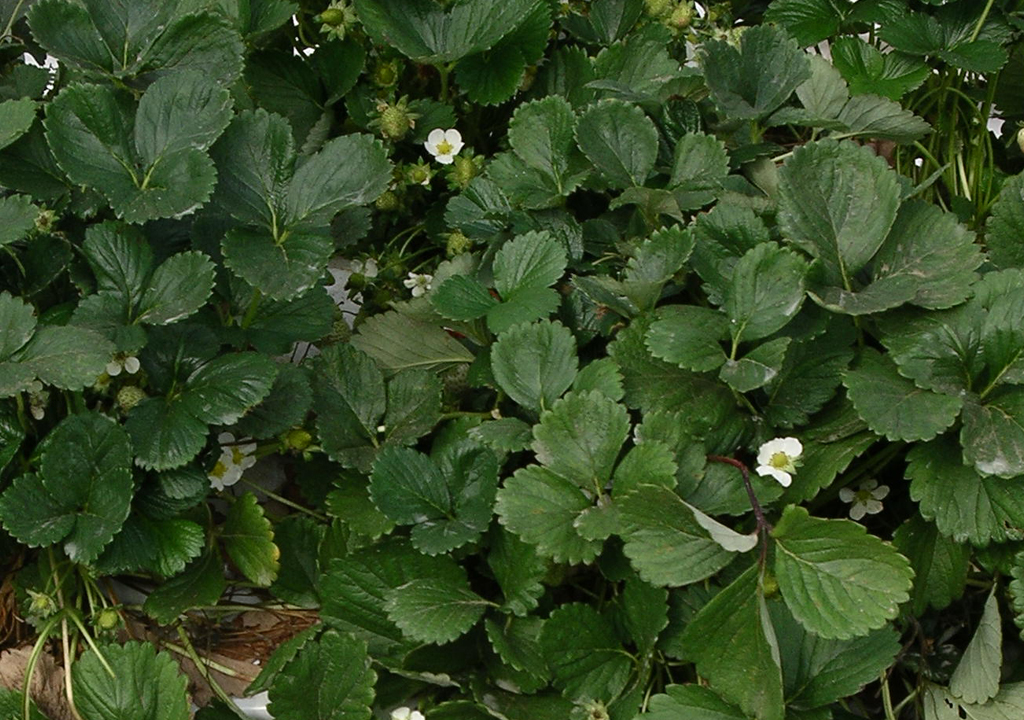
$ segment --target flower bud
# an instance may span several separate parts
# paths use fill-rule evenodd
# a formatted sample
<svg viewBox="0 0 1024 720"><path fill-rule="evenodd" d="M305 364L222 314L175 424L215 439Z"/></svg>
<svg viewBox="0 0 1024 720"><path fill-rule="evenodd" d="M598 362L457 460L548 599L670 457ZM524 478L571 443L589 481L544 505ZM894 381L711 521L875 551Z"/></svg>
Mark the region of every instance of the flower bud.
<svg viewBox="0 0 1024 720"><path fill-rule="evenodd" d="M667 16L673 9L674 4L673 0L645 0L645 8L648 15L654 18L661 18Z"/></svg>
<svg viewBox="0 0 1024 720"><path fill-rule="evenodd" d="M335 27L343 24L346 19L346 14L342 9L336 8L328 8L321 12L318 18L321 23Z"/></svg>
<svg viewBox="0 0 1024 720"><path fill-rule="evenodd" d="M457 186L464 189L477 174L479 174L481 168L475 158L467 156L459 156L454 159L453 169L451 174L451 178Z"/></svg>
<svg viewBox="0 0 1024 720"><path fill-rule="evenodd" d="M694 12L692 6L687 2L682 3L673 10L669 18L668 23L671 27L680 30L686 29L692 22Z"/></svg>
<svg viewBox="0 0 1024 720"><path fill-rule="evenodd" d="M456 230L448 235L446 246L446 252L449 258L461 254L470 250L473 244L471 240L460 231Z"/></svg>
<svg viewBox="0 0 1024 720"><path fill-rule="evenodd" d="M47 233L52 231L54 225L57 217L54 211L47 209L41 209L37 215L35 222L35 230L40 233Z"/></svg>
<svg viewBox="0 0 1024 720"><path fill-rule="evenodd" d="M100 631L110 631L116 628L120 623L120 615L115 609L107 607L101 610L94 616L94 624Z"/></svg>
<svg viewBox="0 0 1024 720"><path fill-rule="evenodd" d="M302 428L293 428L284 435L283 441L286 447L290 450L301 452L307 449L312 443L313 437L308 431Z"/></svg>
<svg viewBox="0 0 1024 720"><path fill-rule="evenodd" d="M400 205L398 197L393 191L387 190L375 202L375 208L382 212L392 212L398 210Z"/></svg>
<svg viewBox="0 0 1024 720"><path fill-rule="evenodd" d="M1016 137L1017 144L1023 154L1024 152L1024 126L1018 130Z"/></svg>

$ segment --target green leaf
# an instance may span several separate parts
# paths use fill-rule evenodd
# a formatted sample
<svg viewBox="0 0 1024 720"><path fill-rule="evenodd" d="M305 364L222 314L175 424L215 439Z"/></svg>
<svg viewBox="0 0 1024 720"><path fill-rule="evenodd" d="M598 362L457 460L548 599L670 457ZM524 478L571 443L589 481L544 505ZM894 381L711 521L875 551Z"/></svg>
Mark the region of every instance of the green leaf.
<svg viewBox="0 0 1024 720"><path fill-rule="evenodd" d="M972 463L980 473L1008 478L1024 475L1024 388L1001 389L991 394L983 404L969 401L964 404L963 425L960 436L965 461Z"/></svg>
<svg viewBox="0 0 1024 720"><path fill-rule="evenodd" d="M688 133L679 139L675 147L673 164L669 184L674 201L681 211L696 210L708 204L718 196L729 171L729 158L723 143L715 137L698 133Z"/></svg>
<svg viewBox="0 0 1024 720"><path fill-rule="evenodd" d="M780 224L786 237L818 258L822 264L826 283L850 289L853 275L867 264L881 246L895 221L899 198L896 176L882 159L869 150L851 143L823 140L802 146L780 170Z"/></svg>
<svg viewBox="0 0 1024 720"><path fill-rule="evenodd" d="M646 346L654 356L693 371L706 371L715 369L723 364L727 359L720 342L729 335L727 318L718 312L704 307L688 305L669 305L660 310L646 337Z"/></svg>
<svg viewBox="0 0 1024 720"><path fill-rule="evenodd" d="M269 591L286 602L306 608L315 608L319 606L318 591L319 587L320 567L318 556L319 547L326 534L327 528L305 515L292 515L286 517L274 527L274 541L280 550L279 567L277 576Z"/></svg>
<svg viewBox="0 0 1024 720"><path fill-rule="evenodd" d="M534 231L517 237L501 246L495 256L493 264L494 285L503 300L514 300L518 292L531 288L546 288L556 283L563 275L567 262L566 254L561 243L546 231Z"/></svg>
<svg viewBox="0 0 1024 720"><path fill-rule="evenodd" d="M1024 709L1024 683L1018 682L1002 685L998 694L987 703L980 705L962 703L945 688L934 685L927 685L924 697L924 715L927 720L956 720L963 717L969 720L1011 720L1020 716Z"/></svg>
<svg viewBox="0 0 1024 720"><path fill-rule="evenodd" d="M917 388L913 382L899 375L895 362L875 351L866 349L862 354L859 366L846 372L844 382L850 399L871 430L892 440L930 440L951 426L955 421L965 403L960 397L939 394Z"/></svg>
<svg viewBox="0 0 1024 720"><path fill-rule="evenodd" d="M148 240L139 228L110 221L88 227L83 245L83 252L96 278L97 290L101 292L114 292L126 299L131 298L147 285L153 264L153 255Z"/></svg>
<svg viewBox="0 0 1024 720"><path fill-rule="evenodd" d="M215 278L215 266L205 254L198 252L185 252L173 256L159 266L153 274L140 299L136 312L136 322L151 324L169 324L185 318L199 310L206 302L212 292Z"/></svg>
<svg viewBox="0 0 1024 720"><path fill-rule="evenodd" d="M390 591L384 606L389 618L409 637L420 642L441 644L453 641L470 630L480 619L489 603L471 590L466 580L456 581L439 578L422 578L413 580Z"/></svg>
<svg viewBox="0 0 1024 720"><path fill-rule="evenodd" d="M541 630L540 647L553 675L553 683L567 698L600 700L606 703L617 697L625 687L632 665L628 656L624 654L611 623L588 605L576 603L562 606L552 612Z"/></svg>
<svg viewBox="0 0 1024 720"><path fill-rule="evenodd" d="M697 513L669 488L642 484L637 490L617 499L623 525L622 536L625 543L624 552L643 579L657 586L681 586L700 581L716 573L732 561L735 555L716 541L697 517Z"/></svg>
<svg viewBox="0 0 1024 720"><path fill-rule="evenodd" d="M721 40L710 40L701 45L698 56L708 87L715 102L725 115L739 119L756 119L765 117L784 103L799 85L810 77L811 69L808 57L784 31L767 25L752 28L741 36L739 50Z"/></svg>
<svg viewBox="0 0 1024 720"><path fill-rule="evenodd" d="M592 507L592 500L573 483L540 466L532 465L518 470L513 476L506 479L502 488L498 491L495 509L502 525L528 543L535 546L538 555L573 564L593 562L600 550L603 542L582 537L573 526L580 514Z"/></svg>
<svg viewBox="0 0 1024 720"><path fill-rule="evenodd" d="M205 554L193 562L180 573L170 578L151 592L146 598L143 608L147 614L163 625L172 624L183 612L196 607L216 605L227 586L219 553L215 551Z"/></svg>
<svg viewBox="0 0 1024 720"><path fill-rule="evenodd" d="M134 124L134 142L140 156L149 167L176 153L193 148L203 150L209 148L225 129L232 117L232 106L229 91L195 73L178 73L160 78L150 86L140 100Z"/></svg>
<svg viewBox="0 0 1024 720"><path fill-rule="evenodd" d="M734 344L744 340L754 340L764 338L782 328L794 317L801 307L804 296L803 280L807 266L800 256L773 243L764 243L744 254L735 265L731 285L727 292L723 309L730 319L730 329Z"/></svg>
<svg viewBox="0 0 1024 720"><path fill-rule="evenodd" d="M643 184L653 169L658 152L658 134L654 123L636 106L617 100L603 100L581 113L575 130L576 140L580 148L614 188L622 189Z"/></svg>
<svg viewBox="0 0 1024 720"><path fill-rule="evenodd" d="M295 343L300 341L315 342L332 332L334 303L324 287L315 287L301 295L288 301L276 301L268 299L261 302L246 330L251 343L256 350L272 355L290 353Z"/></svg>
<svg viewBox="0 0 1024 720"><path fill-rule="evenodd" d="M900 648L899 635L889 626L862 636L847 640L824 639L806 631L795 619L782 602L772 602L769 607L772 622L777 635L784 678L787 706L806 708L819 707L858 693L870 682L877 680L880 673L891 665Z"/></svg>
<svg viewBox="0 0 1024 720"><path fill-rule="evenodd" d="M704 720L747 720L747 716L737 708L725 702L709 688L699 685L692 684L688 685L668 685L663 694L656 694L651 696L647 712L639 716L637 720L674 720L685 717L698 717Z"/></svg>
<svg viewBox="0 0 1024 720"><path fill-rule="evenodd" d="M919 387L950 395L956 395L967 390L973 378L977 376L981 368L981 334L987 315L979 303L967 303L949 311L895 315L879 324L882 331L881 340L898 366L900 374L911 379Z"/></svg>
<svg viewBox="0 0 1024 720"><path fill-rule="evenodd" d="M791 341L790 337L780 337L757 346L738 360L727 360L720 370L719 377L737 392L749 392L770 383L781 371Z"/></svg>
<svg viewBox="0 0 1024 720"><path fill-rule="evenodd" d="M695 245L691 264L703 281L710 300L719 305L723 302L722 296L730 284L734 268L740 257L760 244L768 242L771 238L763 221L750 209L725 202L720 202L708 212L698 215L694 224Z"/></svg>
<svg viewBox="0 0 1024 720"><path fill-rule="evenodd" d="M623 289L640 309L652 309L659 300L665 284L677 274L689 258L694 249L695 241L693 233L676 226L656 231L638 247L634 255L628 259L623 276Z"/></svg>
<svg viewBox="0 0 1024 720"><path fill-rule="evenodd" d="M398 373L387 383L387 410L384 416L385 438L389 441L411 444L430 431L440 420L442 383L436 374L421 370L405 370Z"/></svg>
<svg viewBox="0 0 1024 720"><path fill-rule="evenodd" d="M491 350L492 368L496 382L514 401L531 410L538 411L549 408L572 383L577 371L578 360L576 354L575 341L570 331L559 322L541 321L529 325L523 324L515 326L500 335Z"/></svg>
<svg viewBox="0 0 1024 720"><path fill-rule="evenodd" d="M12 359L20 363L44 383L68 390L78 390L93 383L104 370L114 351L114 345L97 333L87 329L70 326L47 326L38 330L31 339Z"/></svg>
<svg viewBox="0 0 1024 720"><path fill-rule="evenodd" d="M935 522L940 532L958 542L968 541L978 546L1024 538L1024 500L1017 491L1019 481L1002 479L994 476L980 476L975 469L962 463L960 450L956 442L946 438L915 447L908 453L907 477L912 480L910 488L911 497L919 503L922 516Z"/></svg>
<svg viewBox="0 0 1024 720"><path fill-rule="evenodd" d="M880 95L894 101L899 101L903 95L921 85L929 76L931 69L928 64L912 56L896 51L884 53L858 37L845 36L834 39L831 45L833 63L850 85L850 91L855 95L867 93Z"/></svg>
<svg viewBox="0 0 1024 720"><path fill-rule="evenodd" d="M254 493L247 492L235 501L229 509L225 523L220 534L228 554L244 575L259 586L269 586L276 578L278 573L280 551L274 543L274 533Z"/></svg>
<svg viewBox="0 0 1024 720"><path fill-rule="evenodd" d="M449 63L490 48L519 25L535 5L534 0L473 0L445 9L428 0L357 0L356 9L362 25L375 42L389 45L420 64L435 64Z"/></svg>
<svg viewBox="0 0 1024 720"><path fill-rule="evenodd" d="M64 540L64 549L73 562L88 563L95 560L121 527L128 515L133 492L130 442L122 427L98 413L67 416L47 437L38 475L21 475L0 497L0 518L8 532L29 546L41 548Z"/></svg>
<svg viewBox="0 0 1024 720"><path fill-rule="evenodd" d="M540 422L533 427L534 440L532 447L539 461L551 471L589 491L604 486L611 476L612 467L629 432L630 423L628 413L624 406L597 392L572 392L554 404L550 410L543 413Z"/></svg>
<svg viewBox="0 0 1024 720"><path fill-rule="evenodd" d="M549 673L538 642L543 623L540 618L509 619L502 623L489 619L485 620L485 627L488 639L493 649L506 664L519 671L528 673L547 684Z"/></svg>
<svg viewBox="0 0 1024 720"><path fill-rule="evenodd" d="M923 119L912 112L903 108L895 101L875 95L855 95L846 103L836 119L845 128L844 135L856 135L882 139L889 139L899 143L912 143L932 131L931 125Z"/></svg>
<svg viewBox="0 0 1024 720"><path fill-rule="evenodd" d="M163 470L180 467L195 457L205 444L208 429L206 423L194 417L182 403L161 397L145 398L130 411L125 427L132 439L137 464L145 468Z"/></svg>
<svg viewBox="0 0 1024 720"><path fill-rule="evenodd" d="M6 359L26 344L33 335L37 323L32 305L25 302L20 297L15 297L5 290L0 295L0 358Z"/></svg>
<svg viewBox="0 0 1024 720"><path fill-rule="evenodd" d="M772 533L777 547L775 570L783 597L794 616L807 629L823 638L850 639L881 627L898 613L899 604L909 599L913 574L908 560L878 538L868 535L862 525L846 520L824 520L811 517L802 507L788 506ZM829 603L820 603L821 596L830 598Z"/></svg>
<svg viewBox="0 0 1024 720"><path fill-rule="evenodd" d="M659 634L668 626L668 591L651 585L638 579L630 579L625 582L621 599L622 616L625 626L633 640L642 652L649 652L653 650Z"/></svg>
<svg viewBox="0 0 1024 720"><path fill-rule="evenodd" d="M153 519L137 511L129 516L119 531L95 563L98 570L110 574L129 572L149 571L165 577L181 573L189 561L201 554L206 544L206 535L204 529L194 522L179 518Z"/></svg>
<svg viewBox="0 0 1024 720"><path fill-rule="evenodd" d="M369 469L374 454L371 438L376 438L378 425L386 410L386 392L382 374L368 355L349 345L337 344L329 347L313 361L314 409L317 414L317 426L324 449L334 460L348 467L362 466Z"/></svg>
<svg viewBox="0 0 1024 720"><path fill-rule="evenodd" d="M572 106L562 97L552 96L523 104L516 109L509 124L508 135L509 143L516 155L528 166L549 176L560 194L566 193L571 189L568 184L569 178L569 157L574 145L574 132L576 121Z"/></svg>
<svg viewBox="0 0 1024 720"><path fill-rule="evenodd" d="M1009 582L1008 587L1014 616L1013 619L1015 624L1021 631L1024 635L1024 551L1016 553L1011 570L1011 574L1012 580Z"/></svg>
<svg viewBox="0 0 1024 720"><path fill-rule="evenodd" d="M911 599L911 612L916 616L923 614L928 606L940 611L964 594L971 552L969 547L941 534L936 525L925 520L919 514L915 514L895 531L893 538L894 546L910 560L915 576Z"/></svg>
<svg viewBox="0 0 1024 720"><path fill-rule="evenodd" d="M392 372L412 368L436 371L474 361L474 355L454 338L437 325L421 321L393 311L367 318L359 327L351 342L354 347L371 356L385 369Z"/></svg>
<svg viewBox="0 0 1024 720"><path fill-rule="evenodd" d="M1001 620L995 586L985 604L984 610L974 634L950 679L949 689L951 693L966 703L973 704L985 703L999 692L1003 657Z"/></svg>
<svg viewBox="0 0 1024 720"><path fill-rule="evenodd" d="M675 460L675 455L666 442L648 437L653 418L664 418L664 415L649 415L647 423L638 427L636 435L639 443L629 450L616 467L613 479L613 495L617 498L633 491L643 484L658 485L668 488L676 488L679 466Z"/></svg>
<svg viewBox="0 0 1024 720"><path fill-rule="evenodd" d="M776 0L765 13L765 20L779 25L784 28L804 47L816 44L837 34L845 15L835 3L816 0Z"/></svg>
<svg viewBox="0 0 1024 720"><path fill-rule="evenodd" d="M439 314L446 318L461 321L470 321L484 316L499 303L478 280L464 275L453 275L447 279L430 294L430 301Z"/></svg>
<svg viewBox="0 0 1024 720"><path fill-rule="evenodd" d="M505 600L503 609L518 616L525 616L538 606L538 600L544 593L543 580L547 572L547 564L535 550L533 546L520 540L515 535L497 526L490 533L490 547L487 556L487 563L500 587Z"/></svg>
<svg viewBox="0 0 1024 720"><path fill-rule="evenodd" d="M284 215L284 198L294 171L295 160L291 128L283 117L258 109L254 111L243 111L234 119L210 151L218 170L218 181L214 202L232 217L244 223L273 228L274 218Z"/></svg>
<svg viewBox="0 0 1024 720"><path fill-rule="evenodd" d="M29 98L0 101L0 148L4 148L26 133L30 129L36 118L37 103Z"/></svg>
<svg viewBox="0 0 1024 720"><path fill-rule="evenodd" d="M233 228L224 236L221 247L225 257L225 265L233 272L254 287L274 299L285 300L293 298L307 291L315 285L322 276L334 247L331 238L325 234L305 233L291 234L285 242L277 243L267 231L244 228Z"/></svg>
<svg viewBox="0 0 1024 720"><path fill-rule="evenodd" d="M178 398L185 411L204 423L223 425L235 422L250 408L262 401L270 391L278 369L276 363L267 356L252 351L219 356L197 369L185 382L184 390Z"/></svg>
<svg viewBox="0 0 1024 720"><path fill-rule="evenodd" d="M616 364L609 358L605 357L590 362L579 371L573 383L572 388L576 393L598 392L615 401L620 401L624 394L621 375Z"/></svg>
<svg viewBox="0 0 1024 720"><path fill-rule="evenodd" d="M167 653L159 652L150 643L130 642L122 646L109 644L87 650L73 667L72 682L77 707L84 716L97 720L123 720L130 718L141 720L187 720L190 716L186 693L187 680L172 656ZM113 678L108 672L107 665L115 672ZM97 652L101 652L106 664L100 658Z"/></svg>
<svg viewBox="0 0 1024 720"><path fill-rule="evenodd" d="M687 658L696 664L698 672L721 697L740 706L747 714L766 720L780 720L784 717L782 672L779 663L779 647L763 596L758 584L757 567L751 567L705 605L687 625L680 639Z"/></svg>
<svg viewBox="0 0 1024 720"><path fill-rule="evenodd" d="M684 76L684 72L668 51L668 40L658 32L632 34L623 40L601 50L594 62L594 71L598 79L588 83L588 87L601 90L600 97L618 98L630 102L662 102L672 93L676 80Z"/></svg>
<svg viewBox="0 0 1024 720"><path fill-rule="evenodd" d="M300 229L319 228L328 224L335 214L349 208L372 202L386 190L391 179L392 166L381 142L369 135L353 134L331 139L322 149L299 166L296 171L284 199L285 216L288 227Z"/></svg>
<svg viewBox="0 0 1024 720"><path fill-rule="evenodd" d="M270 689L268 711L281 720L363 720L370 717L375 694L374 687L378 674L371 668L371 660L365 643L349 635L328 629L315 641L306 642L291 661L280 671Z"/></svg>
<svg viewBox="0 0 1024 720"><path fill-rule="evenodd" d="M312 404L312 394L307 374L301 369L293 365L281 365L270 392L263 400L244 415L235 425L235 437L251 437L257 439L266 439L283 433L294 427L301 426Z"/></svg>
<svg viewBox="0 0 1024 720"><path fill-rule="evenodd" d="M998 269L1024 266L1024 246L1018 240L1024 233L1024 172L1008 179L1003 185L997 198L993 205L986 225L985 244L989 259Z"/></svg>
<svg viewBox="0 0 1024 720"><path fill-rule="evenodd" d="M28 196L20 195L12 195L7 197L0 198L0 247L16 242L24 238L34 227L39 211Z"/></svg>

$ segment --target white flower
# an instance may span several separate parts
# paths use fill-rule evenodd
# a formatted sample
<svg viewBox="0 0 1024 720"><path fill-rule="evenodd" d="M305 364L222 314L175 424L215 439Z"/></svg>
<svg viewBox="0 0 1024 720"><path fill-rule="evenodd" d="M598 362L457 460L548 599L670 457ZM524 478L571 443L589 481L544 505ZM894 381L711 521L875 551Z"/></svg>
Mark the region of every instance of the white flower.
<svg viewBox="0 0 1024 720"><path fill-rule="evenodd" d="M390 715L391 720L425 720L425 716L417 710L413 710L408 707L403 706L393 710Z"/></svg>
<svg viewBox="0 0 1024 720"><path fill-rule="evenodd" d="M792 474L796 468L796 463L802 452L802 445L798 439L790 437L776 438L761 445L757 457L757 474L761 476L770 475L782 485L787 488L792 482Z"/></svg>
<svg viewBox="0 0 1024 720"><path fill-rule="evenodd" d="M208 474L211 487L217 490L222 490L238 482L246 470L255 464L256 458L252 456L256 449L256 443L236 443L233 434L224 432L218 435L218 441L221 445L221 454L213 469Z"/></svg>
<svg viewBox="0 0 1024 720"><path fill-rule="evenodd" d="M424 144L426 149L440 164L453 164L454 156L458 154L464 145L461 135L457 129L444 130L437 128L430 132Z"/></svg>
<svg viewBox="0 0 1024 720"><path fill-rule="evenodd" d="M423 295L431 289L431 284L433 280L433 276L428 274L418 274L410 272L407 279L403 281L405 287L411 289L411 293L413 297L419 297Z"/></svg>
<svg viewBox="0 0 1024 720"><path fill-rule="evenodd" d="M877 514L883 509L882 501L889 493L889 487L885 485L879 486L877 480L870 479L861 483L856 491L845 487L839 490L839 497L844 502L852 504L848 515L854 520L860 520L867 514Z"/></svg>
<svg viewBox="0 0 1024 720"><path fill-rule="evenodd" d="M377 262L374 258L367 258L365 261L353 260L350 265L352 274L360 274L367 278L375 278L379 270Z"/></svg>
<svg viewBox="0 0 1024 720"><path fill-rule="evenodd" d="M137 373L140 368L139 360L134 356L130 355L126 356L122 355L117 355L105 367L106 374L111 377L115 377L124 371L131 375Z"/></svg>

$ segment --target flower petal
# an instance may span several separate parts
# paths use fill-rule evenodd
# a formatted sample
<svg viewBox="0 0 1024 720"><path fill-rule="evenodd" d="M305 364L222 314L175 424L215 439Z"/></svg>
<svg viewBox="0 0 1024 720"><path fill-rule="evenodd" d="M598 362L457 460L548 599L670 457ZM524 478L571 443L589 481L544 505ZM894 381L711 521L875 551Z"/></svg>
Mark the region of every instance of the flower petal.
<svg viewBox="0 0 1024 720"><path fill-rule="evenodd" d="M860 503L856 503L851 506L849 513L850 518L854 520L859 520L863 518L866 513L866 508L864 504Z"/></svg>
<svg viewBox="0 0 1024 720"><path fill-rule="evenodd" d="M436 154L436 146L445 139L446 135L445 131L440 128L436 128L428 134L425 144L427 148L432 154Z"/></svg>
<svg viewBox="0 0 1024 720"><path fill-rule="evenodd" d="M881 500L888 496L890 489L887 485L881 485L872 491L871 496L876 500Z"/></svg>
<svg viewBox="0 0 1024 720"><path fill-rule="evenodd" d="M852 503L856 497L856 493L851 489L846 487L840 489L839 493L839 497L842 502L848 503Z"/></svg>
<svg viewBox="0 0 1024 720"><path fill-rule="evenodd" d="M803 447L801 443L798 439L791 437L787 437L779 439L779 450L794 459L798 457L802 454Z"/></svg>
<svg viewBox="0 0 1024 720"><path fill-rule="evenodd" d="M867 499L863 504L865 511L869 514L876 514L880 512L883 508L883 504L879 501L874 499Z"/></svg>

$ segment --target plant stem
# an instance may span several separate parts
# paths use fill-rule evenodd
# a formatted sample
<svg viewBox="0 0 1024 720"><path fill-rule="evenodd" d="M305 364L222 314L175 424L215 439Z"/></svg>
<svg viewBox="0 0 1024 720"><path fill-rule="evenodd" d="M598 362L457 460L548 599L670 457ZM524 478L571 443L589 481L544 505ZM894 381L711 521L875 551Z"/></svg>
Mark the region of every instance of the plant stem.
<svg viewBox="0 0 1024 720"><path fill-rule="evenodd" d="M208 661L199 656L183 628L179 625L177 629L178 635L184 647L184 652L195 664L197 668L207 682L214 693L235 715L244 720L249 720L247 716L239 709L219 684L213 678L209 671L212 665L208 665ZM228 671L227 675L238 676L234 671ZM223 672L224 665L216 668L219 672Z"/></svg>
<svg viewBox="0 0 1024 720"><path fill-rule="evenodd" d="M974 42L978 37L983 26L986 21L989 14L994 3L994 0L988 0L986 5L970 37L969 42Z"/></svg>
<svg viewBox="0 0 1024 720"><path fill-rule="evenodd" d="M767 557L767 539L772 527L765 517L762 507L757 498L749 478L749 470L743 462L731 457L716 455L708 455L707 460L711 462L718 462L731 465L739 470L743 478L745 488L756 519L758 533L761 537L760 565L764 567Z"/></svg>
<svg viewBox="0 0 1024 720"><path fill-rule="evenodd" d="M325 515L303 506L263 487L243 477L242 482L248 485L257 491L282 504L309 515L323 522L328 522L329 520Z"/></svg>

